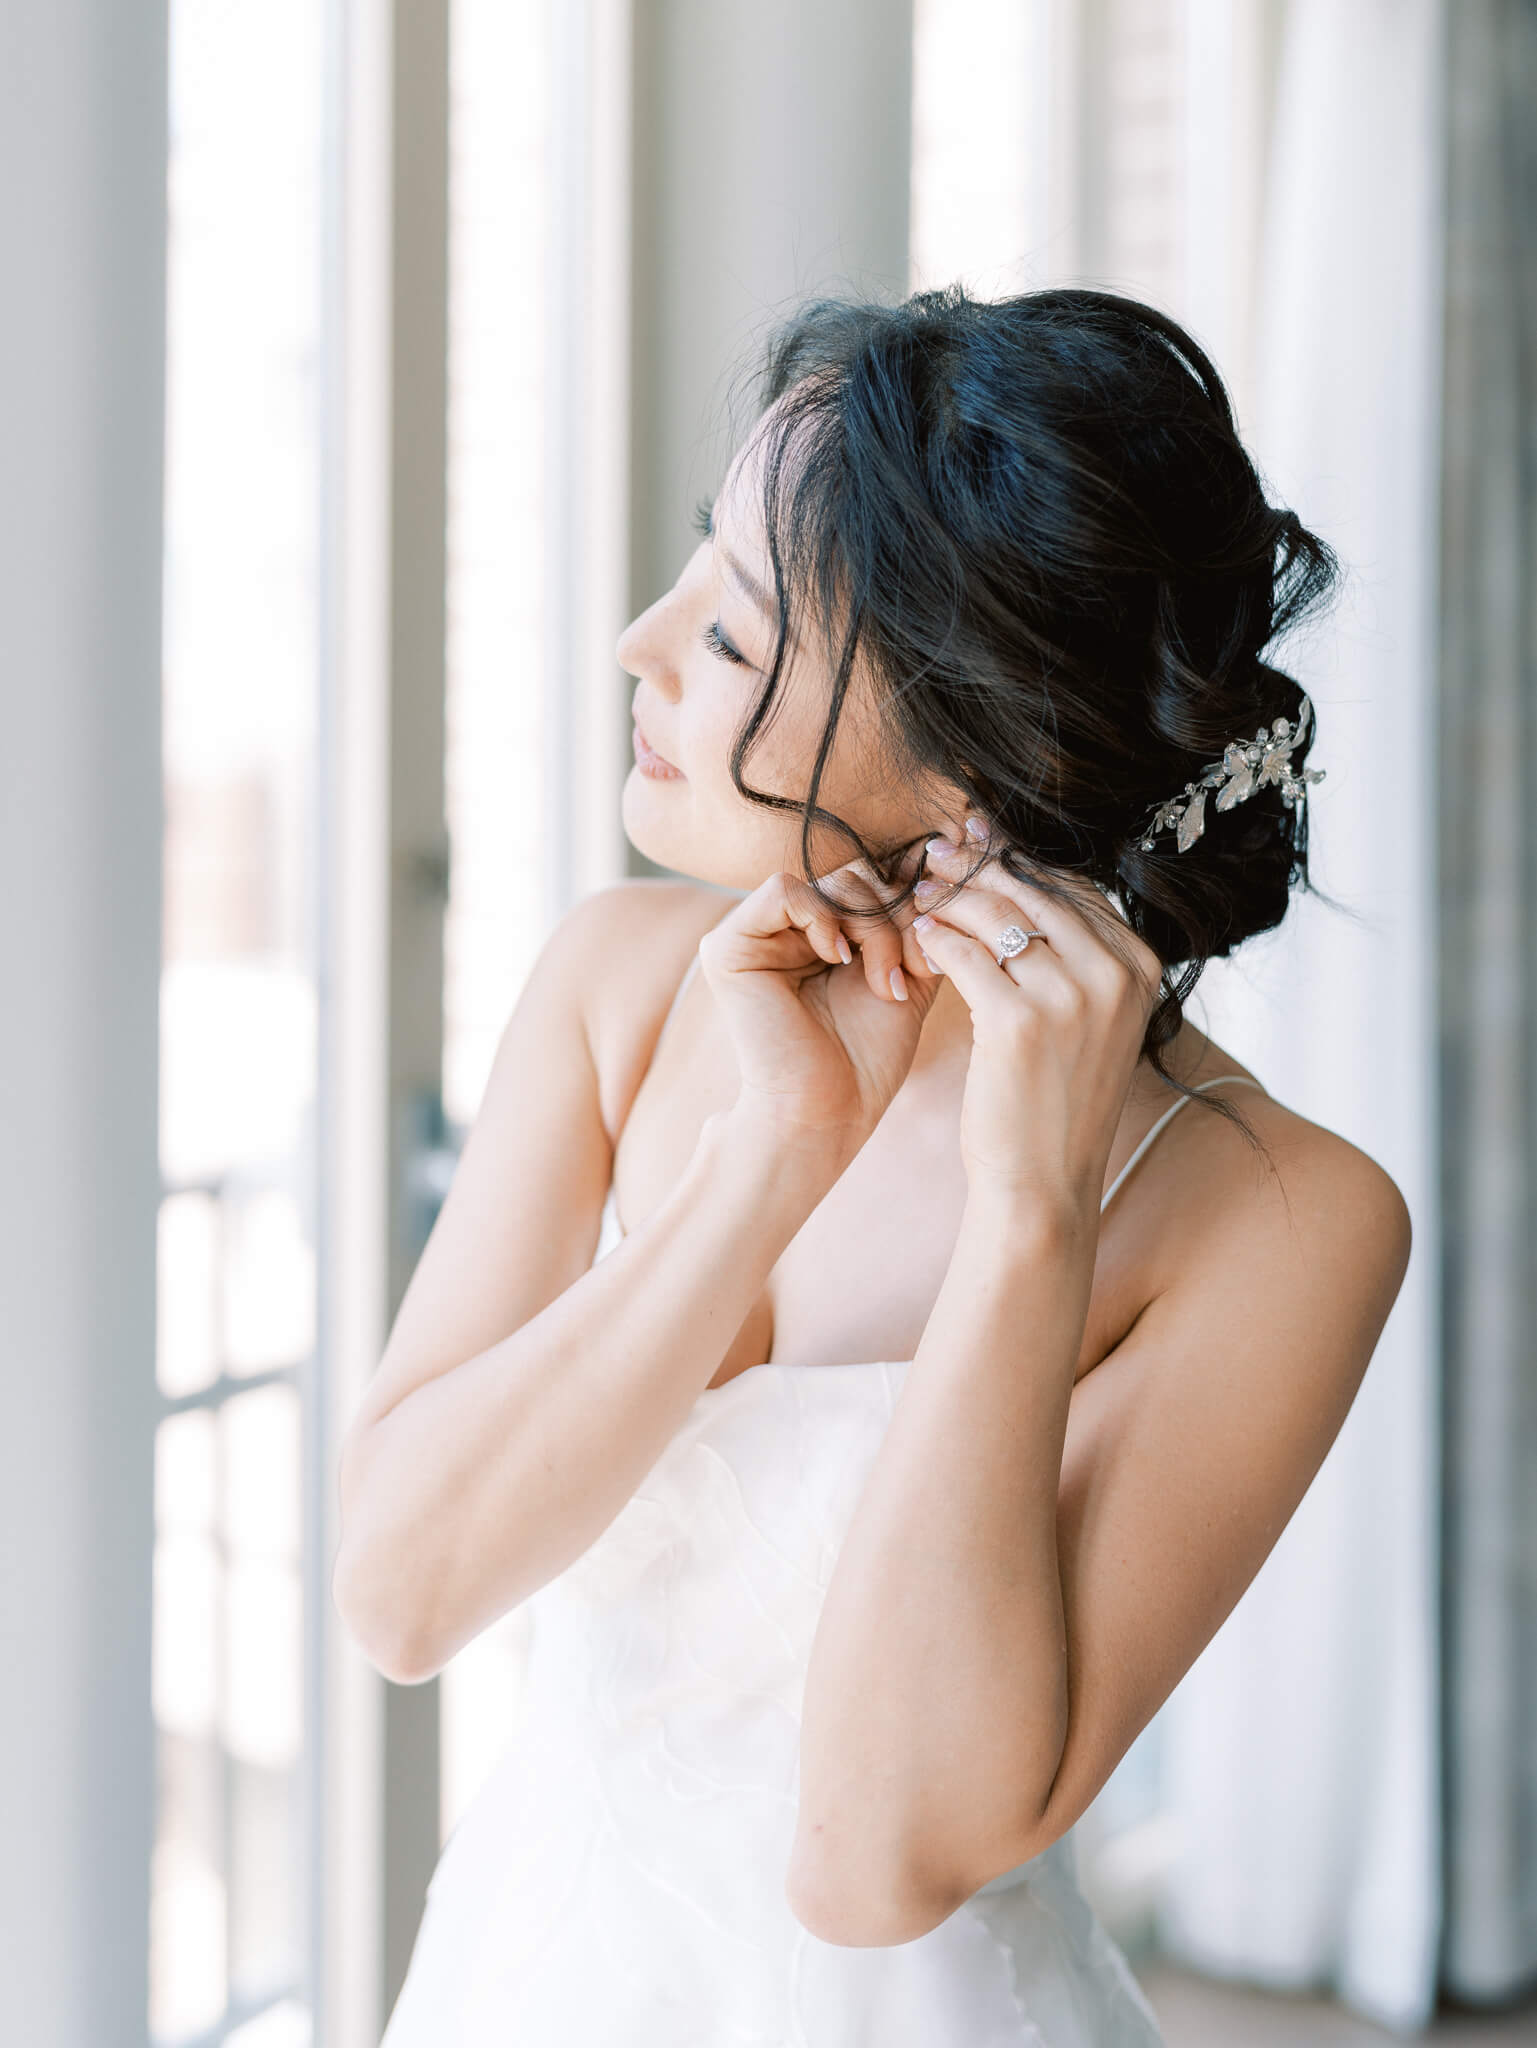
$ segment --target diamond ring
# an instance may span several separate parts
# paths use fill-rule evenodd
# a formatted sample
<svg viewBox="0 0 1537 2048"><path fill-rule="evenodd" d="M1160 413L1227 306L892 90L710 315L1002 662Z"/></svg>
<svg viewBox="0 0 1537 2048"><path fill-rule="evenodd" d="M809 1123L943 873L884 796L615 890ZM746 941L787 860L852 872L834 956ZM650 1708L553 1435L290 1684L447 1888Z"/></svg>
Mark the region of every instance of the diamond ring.
<svg viewBox="0 0 1537 2048"><path fill-rule="evenodd" d="M1001 967L1007 959L1024 952L1032 939L1046 939L1048 934L1038 930L1025 930L1016 924L1011 924L998 934L998 963Z"/></svg>

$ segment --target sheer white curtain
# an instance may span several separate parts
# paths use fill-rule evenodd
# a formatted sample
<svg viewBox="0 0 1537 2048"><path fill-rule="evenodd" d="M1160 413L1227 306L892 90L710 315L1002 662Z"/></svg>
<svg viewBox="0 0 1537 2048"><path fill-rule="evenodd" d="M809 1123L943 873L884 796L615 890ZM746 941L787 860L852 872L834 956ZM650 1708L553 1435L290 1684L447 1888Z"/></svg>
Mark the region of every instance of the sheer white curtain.
<svg viewBox="0 0 1537 2048"><path fill-rule="evenodd" d="M1315 882L1358 912L1356 919L1300 898L1282 929L1208 972L1195 1014L1291 1107L1350 1138L1383 1164L1403 1189L1417 1226L1409 1275L1355 1405L1315 1484L1239 1606L1158 1717L1156 1755L1178 1845L1159 1916L1164 1947L1202 1970L1280 1986L1323 1985L1389 2027L1412 2031L1433 2008L1439 1916L1436 1654L1436 1215L1432 1168L1433 970L1432 712L1440 359L1442 0L1291 0L1284 14L1259 232L1251 418L1240 423L1272 491L1339 548L1350 578L1330 622L1287 652L1318 707L1317 764L1328 778L1311 796ZM1234 1341L1242 1342L1242 1275L1234 1275Z"/></svg>

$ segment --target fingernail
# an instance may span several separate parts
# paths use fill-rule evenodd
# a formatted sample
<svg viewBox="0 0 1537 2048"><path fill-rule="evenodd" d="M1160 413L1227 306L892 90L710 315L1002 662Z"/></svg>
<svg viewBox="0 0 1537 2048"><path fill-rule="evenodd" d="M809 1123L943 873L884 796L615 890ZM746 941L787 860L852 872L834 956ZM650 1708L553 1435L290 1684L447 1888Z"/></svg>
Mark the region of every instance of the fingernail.
<svg viewBox="0 0 1537 2048"><path fill-rule="evenodd" d="M918 916L913 920L913 928L920 931L929 930L935 921L931 916L925 913Z"/></svg>
<svg viewBox="0 0 1537 2048"><path fill-rule="evenodd" d="M904 977L900 965L891 968L889 979L893 995L899 1000L904 1001L908 1000L908 993Z"/></svg>
<svg viewBox="0 0 1537 2048"><path fill-rule="evenodd" d="M926 878L918 882L914 890L914 900L921 904L932 903L942 892L942 885L934 880Z"/></svg>
<svg viewBox="0 0 1537 2048"><path fill-rule="evenodd" d="M924 961L931 974L937 974L941 971L937 965L922 947L918 948Z"/></svg>
<svg viewBox="0 0 1537 2048"><path fill-rule="evenodd" d="M850 964L852 960L852 952L846 936L840 929L837 935L836 944L839 955L844 964Z"/></svg>
<svg viewBox="0 0 1537 2048"><path fill-rule="evenodd" d="M985 842L989 836L986 824L979 818L973 815L966 818L965 829L967 836L978 842Z"/></svg>
<svg viewBox="0 0 1537 2048"><path fill-rule="evenodd" d="M959 849L955 843L943 837L936 837L926 843L926 852L930 859L944 859L954 855Z"/></svg>

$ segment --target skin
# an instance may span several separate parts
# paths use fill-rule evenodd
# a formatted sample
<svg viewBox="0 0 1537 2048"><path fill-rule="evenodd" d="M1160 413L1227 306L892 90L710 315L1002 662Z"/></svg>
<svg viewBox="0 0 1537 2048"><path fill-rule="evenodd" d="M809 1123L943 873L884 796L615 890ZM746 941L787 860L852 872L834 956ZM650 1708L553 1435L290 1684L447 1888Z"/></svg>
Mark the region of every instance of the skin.
<svg viewBox="0 0 1537 2048"><path fill-rule="evenodd" d="M1080 915L988 864L922 926L883 914L883 890L831 835L817 853L866 915L835 921L799 877L797 817L748 805L730 784L726 753L772 648L772 623L749 593L769 578L750 439L716 501L714 535L619 642L641 728L678 774L627 778L623 822L643 852L699 883L625 883L578 904L548 942L506 1032L456 1178L344 1446L335 1599L366 1651L391 1678L417 1681L579 1556L617 1515L705 1389L767 1360L910 1359L899 1400L833 1572L805 1684L797 1829L785 1896L804 1925L831 1943L889 1945L929 1931L990 1878L1039 1853L1070 1828L1247 1587L1312 1480L1348 1411L1407 1267L1410 1217L1392 1180L1360 1150L1253 1089L1234 1091L1270 1158L1195 1103L1174 1120L1103 1217L1100 1195L1173 1096L1138 1055L1159 963L1134 937L1122 961ZM965 792L939 783L919 793L884 769L873 684L858 672L821 801L874 839L968 834ZM825 707L829 672L813 633L801 634L776 720L746 765L755 787L802 792ZM1247 1070L1187 1022L1168 1057L1183 1080ZM591 1267L609 1180L628 1234ZM1000 967L992 938L1009 921L1048 935ZM696 950L701 966L656 1048L668 1000ZM966 872L939 850L934 874Z"/></svg>

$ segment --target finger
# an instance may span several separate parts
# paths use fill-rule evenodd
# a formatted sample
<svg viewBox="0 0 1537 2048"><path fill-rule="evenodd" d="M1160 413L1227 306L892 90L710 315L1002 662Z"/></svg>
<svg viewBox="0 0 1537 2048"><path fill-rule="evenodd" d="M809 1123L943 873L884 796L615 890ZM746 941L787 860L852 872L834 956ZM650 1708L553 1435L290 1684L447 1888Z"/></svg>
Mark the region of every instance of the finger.
<svg viewBox="0 0 1537 2048"><path fill-rule="evenodd" d="M886 908L887 896L864 860L855 860L823 880L835 882L839 896L855 905L850 921L861 953L861 964L868 986L878 997L889 1002L907 1000L904 967L915 964L905 958L903 934Z"/></svg>
<svg viewBox="0 0 1537 2048"><path fill-rule="evenodd" d="M828 878L840 882L840 894L854 894L861 904L860 945L871 949L867 968L869 983L878 994L887 994L890 966L899 966L904 978L912 977L922 984L932 984L943 974L911 929L915 911L911 895L898 902L922 859L921 841L904 863L899 880L888 883L860 857ZM881 918L885 920L884 930L894 935L894 942L882 936Z"/></svg>
<svg viewBox="0 0 1537 2048"><path fill-rule="evenodd" d="M1033 883L1016 877L1003 867L995 855L985 855L985 864L978 870L977 857L986 847L975 841L962 850L949 842L930 840L927 848L927 870L940 881L965 884L965 895L986 894L994 899L990 914L998 917L997 930L1014 921L1044 933L1062 965L1089 982L1097 978L1109 951L1104 940L1088 921L1090 900L1105 901L1095 884L1084 881L1075 887L1085 906L1082 910L1052 896ZM942 907L947 918L960 897Z"/></svg>
<svg viewBox="0 0 1537 2048"><path fill-rule="evenodd" d="M925 900L923 908L940 922L965 932L986 946L994 959L998 960L1001 935L1010 927L1021 928L1030 933L1041 932L1044 928L1027 923L1027 914L1014 900L991 889L973 883L954 895L938 900ZM1034 943L1045 944L1050 942L1041 938Z"/></svg>
<svg viewBox="0 0 1537 2048"><path fill-rule="evenodd" d="M899 948L898 958L903 974L923 982L936 980L942 972L925 951L911 928L916 911L911 895L894 908L890 907L910 884L924 854L921 841L904 860L896 883L886 883L860 858L848 864L847 873L855 879L865 900L882 908L897 936ZM877 978L885 962L883 954L876 967Z"/></svg>
<svg viewBox="0 0 1537 2048"><path fill-rule="evenodd" d="M974 936L941 922L937 917L924 912L915 922L914 931L936 967L953 981L971 1011L974 1023L1009 1021L1018 1002L1019 986L998 964L994 955Z"/></svg>
<svg viewBox="0 0 1537 2048"><path fill-rule="evenodd" d="M942 972L923 949L911 926L916 912L910 895L905 901L896 902L907 882L886 883L860 859L848 864L847 874L853 882L854 890L871 917L885 920L884 929L895 937L895 964L900 965L903 976L922 983L934 983ZM880 987L886 957L883 940L873 940L877 950L871 985ZM862 925L862 945L881 926ZM918 855L914 855L910 865L916 867Z"/></svg>
<svg viewBox="0 0 1537 2048"><path fill-rule="evenodd" d="M922 946L920 938L910 921L902 932L902 962L904 973L919 980L935 978L942 974L942 970Z"/></svg>
<svg viewBox="0 0 1537 2048"><path fill-rule="evenodd" d="M859 938L862 964L867 982L874 993L889 1001L905 1001L908 994L903 969L903 935L893 922L887 919L882 922L864 925Z"/></svg>
<svg viewBox="0 0 1537 2048"><path fill-rule="evenodd" d="M1045 932L1062 958L1067 959L1086 941L1094 941L1077 906L1061 902L1031 881L1018 878L1002 865L999 855L970 840L963 848L942 840L930 840L927 846L927 875L951 889L962 887L968 896L990 895L1002 901L1007 921L1020 921L1019 912L1028 910L1030 923ZM1083 888L1097 895L1091 883Z"/></svg>
<svg viewBox="0 0 1537 2048"><path fill-rule="evenodd" d="M725 971L743 971L768 965L786 970L805 965L804 949L829 964L846 964L853 955L837 917L798 876L775 874L748 896L700 941L700 952Z"/></svg>

